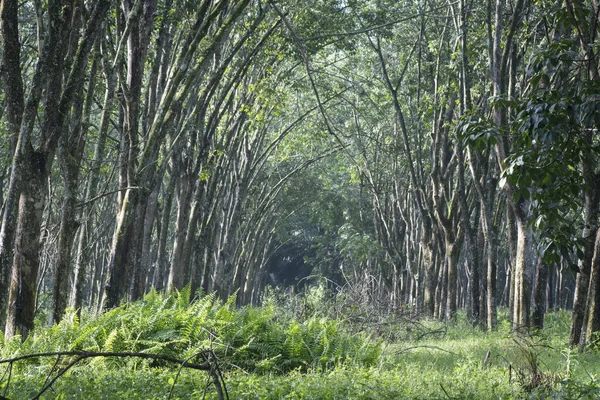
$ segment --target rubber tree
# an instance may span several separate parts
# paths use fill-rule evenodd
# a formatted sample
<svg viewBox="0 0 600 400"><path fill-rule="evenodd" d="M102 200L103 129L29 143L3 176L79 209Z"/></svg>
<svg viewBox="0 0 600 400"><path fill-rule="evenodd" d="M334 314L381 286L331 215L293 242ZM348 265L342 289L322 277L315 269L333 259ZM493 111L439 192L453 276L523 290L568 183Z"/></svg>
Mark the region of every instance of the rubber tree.
<svg viewBox="0 0 600 400"><path fill-rule="evenodd" d="M197 10L190 31L186 33L173 62L170 74L165 83L164 91L151 124L149 123L143 150L137 153L137 121L131 120L131 140L136 140L128 146L133 151L122 155L130 158L124 163L126 174L121 174L128 179L122 179L124 194L120 205L109 263L109 273L106 280L106 307L115 307L125 297L132 299L140 297L141 282L145 280L143 267L140 262L142 245L141 240L141 231L135 226L143 226L147 197L143 193L153 187L153 182L156 172L159 151L167 134L166 125L178 118L178 109L172 106L186 102L201 77L210 70L210 63L223 41L243 15L249 4L249 0L243 0L232 2L213 2L208 0L201 3ZM130 289L132 277L137 284ZM130 111L135 111L136 107L133 103ZM200 46L202 51L198 52Z"/></svg>
<svg viewBox="0 0 600 400"><path fill-rule="evenodd" d="M205 89L193 96L194 110L188 119L195 121L190 125L196 132L185 145L184 156L175 160L183 178L178 189L177 221L175 231L175 240L167 286L168 290L180 289L191 283L195 290L198 282L191 278L195 275L193 270L192 259L196 242L196 234L202 207L212 207L210 198L206 198L207 184L212 161L226 161L231 164L223 167L225 177L230 170L232 163L239 159L244 159L244 153L238 153L230 147L230 143L234 143L246 135L245 126L248 120L247 109L252 108L253 98L246 96L247 88L243 84L252 85L244 80L250 67L255 62L255 58L272 32L272 29L263 30L258 29L268 11L268 7L257 14L244 34L237 40L222 44L218 51L220 62L204 75ZM227 193L232 183L221 182L224 186L218 188ZM222 157L223 153L230 153L230 157ZM237 207L229 207L228 210L235 211ZM223 201L224 194L216 197ZM222 221L221 226L227 226L226 221ZM222 249L218 244L215 249Z"/></svg>
<svg viewBox="0 0 600 400"><path fill-rule="evenodd" d="M514 302L513 323L515 328L529 326L529 283L526 274L527 258L529 249L530 231L528 227L528 207L529 203L525 191L519 192L508 181L502 181L502 188L507 191L507 198L515 218L517 229L517 240L514 270ZM516 63L515 54L513 50L515 36L522 20L524 13L524 1L520 0L515 4L513 13L509 22L506 39L503 39L504 33L504 10L505 4L504 0L496 0L494 14L494 25L491 55L491 73L493 85L493 96L497 99L501 99L507 95L509 77L507 65L514 67ZM498 165L502 173L506 168L505 161L510 151L509 143L503 134L498 134L495 147ZM499 132L505 129L508 122L507 108L499 102L494 111L494 123Z"/></svg>
<svg viewBox="0 0 600 400"><path fill-rule="evenodd" d="M46 181L51 169L59 139L65 129L76 92L84 80L88 57L110 5L110 1L99 0L93 4L84 28L80 30L78 44L70 65L65 65L65 54L73 25L72 15L74 4L50 2L47 14L48 24L43 51L38 61L31 85L22 120L11 174L12 188L9 188L9 197L19 198L14 243L14 255L8 301L8 308L5 335L11 337L18 332L25 338L32 328L35 310L37 277L39 262L39 247L41 232L42 215L46 199ZM39 131L39 137L32 137L38 106L40 102L43 86L45 90L44 114ZM63 73L67 76L63 89ZM7 206L6 211L10 212L11 207ZM6 223L10 223L9 219L5 218Z"/></svg>
<svg viewBox="0 0 600 400"><path fill-rule="evenodd" d="M115 102L114 96L116 83L116 73L110 62L106 57L101 60L104 80L104 96L102 106L102 111L93 153L92 163L83 193L83 203L78 207L81 217L76 242L73 277L73 286L71 290L71 305L80 313L83 303L83 292L88 270L87 266L91 259L89 245L95 221L92 217L94 215L93 211L96 207L97 194L101 176L101 169L106 156L106 145L109 128L110 117L114 108ZM107 49L102 50L106 53Z"/></svg>
<svg viewBox="0 0 600 400"><path fill-rule="evenodd" d="M58 145L58 161L63 179L63 196L60 214L60 224L58 236L58 254L54 274L52 301L53 305L52 314L53 322L59 322L62 318L68 303L69 291L69 282L72 260L72 251L78 224L76 219L77 211L77 198L82 159L89 127L95 91L94 87L99 66L99 52L96 51L90 70L87 91L78 91L74 96L73 107L68 134L63 135ZM73 18L80 19L77 15Z"/></svg>
<svg viewBox="0 0 600 400"><path fill-rule="evenodd" d="M7 112L6 117L11 145L9 151L14 154L16 146L16 141L19 135L23 113L25 106L23 79L21 69L21 45L19 39L18 1L2 1L0 8L0 20L2 39L2 64L1 68ZM11 181L12 190L9 190L2 222L2 228L0 232L0 329L4 329L8 294L10 264L13 255L12 244L14 233L17 205L16 199L19 175L13 175Z"/></svg>

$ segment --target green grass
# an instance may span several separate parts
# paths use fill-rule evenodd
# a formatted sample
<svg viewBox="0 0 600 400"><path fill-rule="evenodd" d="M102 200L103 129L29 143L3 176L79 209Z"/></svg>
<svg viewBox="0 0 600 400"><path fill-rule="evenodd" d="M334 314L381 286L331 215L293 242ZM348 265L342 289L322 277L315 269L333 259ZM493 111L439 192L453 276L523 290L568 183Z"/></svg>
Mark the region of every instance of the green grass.
<svg viewBox="0 0 600 400"><path fill-rule="evenodd" d="M319 294L318 298L285 300L269 298L261 308L234 308L234 298L223 303L211 295L190 303L188 291L175 296L167 296L151 293L144 300L126 305L100 316L87 315L81 323L73 316L51 328L38 327L23 344L18 338L6 342L0 341L2 359L37 352L78 349L92 351L132 351L166 355L184 359L203 349L212 349L219 358L230 399L596 399L600 397L600 356L596 351L580 354L567 348L570 313L558 312L547 315L545 329L536 335L517 335L512 333L505 313L500 313L498 330L489 334L467 324L463 314L453 326L430 320L417 320L408 315L367 311L333 302L340 301ZM131 358L119 360L98 358L80 363L62 376L42 398L47 399L168 399L194 399L217 398L205 372L185 369L179 370L178 366ZM65 357L57 362L53 357L18 362L13 365L9 386L6 374L0 384L0 393L11 399L30 399L40 390L55 364L60 368L71 359Z"/></svg>

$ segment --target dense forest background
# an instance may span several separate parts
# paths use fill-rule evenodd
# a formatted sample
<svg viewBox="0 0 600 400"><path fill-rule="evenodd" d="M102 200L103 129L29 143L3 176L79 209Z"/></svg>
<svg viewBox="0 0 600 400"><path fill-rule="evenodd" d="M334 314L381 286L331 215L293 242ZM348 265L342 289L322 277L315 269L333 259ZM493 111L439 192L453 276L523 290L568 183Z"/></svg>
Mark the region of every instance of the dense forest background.
<svg viewBox="0 0 600 400"><path fill-rule="evenodd" d="M594 0L397 1L375 0L270 1L252 0L32 0L2 0L0 11L2 40L0 102L0 190L3 220L0 235L0 324L7 337L28 335L37 320L58 323L68 307L105 310L140 298L151 289L173 292L190 285L191 293L215 293L224 300L236 292L238 304L258 304L267 284L297 291L322 276L332 288L351 285L372 301L390 309L410 308L420 315L451 321L462 307L473 324L495 330L499 305L509 307L513 327L542 327L546 310L573 308L570 345L590 344L600 329L600 284L599 175L600 73L598 61L599 3Z"/></svg>

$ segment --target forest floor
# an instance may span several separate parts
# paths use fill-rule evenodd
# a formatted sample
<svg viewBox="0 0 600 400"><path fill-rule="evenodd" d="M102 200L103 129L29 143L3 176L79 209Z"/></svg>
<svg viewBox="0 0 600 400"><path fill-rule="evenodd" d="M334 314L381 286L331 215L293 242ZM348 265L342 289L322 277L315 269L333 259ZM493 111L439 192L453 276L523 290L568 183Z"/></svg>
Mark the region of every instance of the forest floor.
<svg viewBox="0 0 600 400"><path fill-rule="evenodd" d="M53 351L138 352L192 360L200 350L209 348L216 358L226 394L231 399L596 399L600 397L600 356L597 349L580 354L566 345L569 331L570 312L558 311L546 315L544 331L534 334L514 334L505 313L500 311L498 331L487 333L468 324L463 313L454 324L415 319L408 314L366 315L364 305L348 305L347 301L324 300L318 293L288 301L273 297L262 307L235 308L233 298L224 303L210 295L190 303L188 294L165 296L153 293L140 302L128 304L99 316L83 315L81 324L74 315L52 328L39 327L23 344L19 338L0 341L2 360L29 354ZM147 360L134 357L91 357L71 365L74 356L64 355L60 357L41 357L0 364L0 395L10 399L36 398L43 389L42 399L187 399L218 398L215 386L206 372L185 368L158 360ZM64 372L51 386L49 381Z"/></svg>

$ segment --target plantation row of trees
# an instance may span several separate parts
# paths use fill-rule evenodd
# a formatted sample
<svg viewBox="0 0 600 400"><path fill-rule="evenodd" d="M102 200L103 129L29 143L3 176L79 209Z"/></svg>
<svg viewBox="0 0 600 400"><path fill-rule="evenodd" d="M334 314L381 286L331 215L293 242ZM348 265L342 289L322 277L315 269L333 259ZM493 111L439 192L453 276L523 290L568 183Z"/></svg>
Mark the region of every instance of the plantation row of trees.
<svg viewBox="0 0 600 400"><path fill-rule="evenodd" d="M49 323L60 321L68 306L106 308L139 298L152 287L172 292L187 286L227 298L236 291L239 304L257 303L266 283L291 284L313 271L340 285L362 286L366 295L393 308L409 305L423 315L452 321L463 306L473 322L491 330L497 326L496 310L501 302L509 306L514 327L541 327L548 306L573 306L570 345L589 344L600 329L600 259L598 143L600 76L597 54L599 2L591 0L539 1L522 0L466 1L309 0L301 2L267 0L67 0L1 1L2 71L0 128L3 136L0 185L4 213L0 235L0 323L7 337L32 331L36 317L48 314Z"/></svg>

